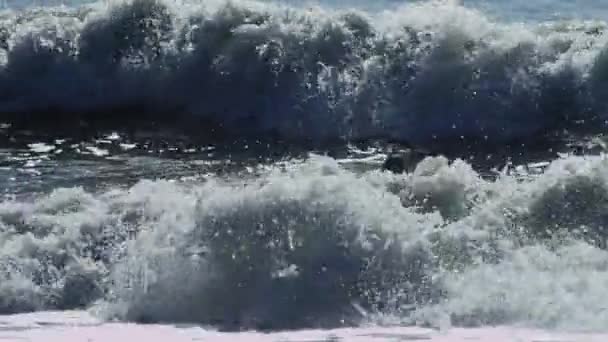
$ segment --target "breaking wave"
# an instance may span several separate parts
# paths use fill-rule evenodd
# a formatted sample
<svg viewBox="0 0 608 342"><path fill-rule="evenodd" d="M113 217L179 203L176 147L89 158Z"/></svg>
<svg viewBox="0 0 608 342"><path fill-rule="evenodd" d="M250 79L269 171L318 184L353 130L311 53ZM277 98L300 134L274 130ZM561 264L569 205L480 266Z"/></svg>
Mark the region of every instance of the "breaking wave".
<svg viewBox="0 0 608 342"><path fill-rule="evenodd" d="M387 138L422 144L437 141L469 140L496 143L534 138L559 130L585 130L605 125L607 81L606 22L563 21L521 24L493 22L481 13L452 3L436 2L408 4L389 12L368 12L321 8L288 7L270 3L208 1L201 3L135 0L68 7L42 8L0 12L0 118L30 128L41 122L104 122L119 126L129 122L155 122L186 127L203 137L268 137L317 142L341 139Z"/></svg>
<svg viewBox="0 0 608 342"><path fill-rule="evenodd" d="M608 207L608 160L604 157L570 157L552 162L543 174L524 179L505 171L494 180L482 178L465 162L437 157L427 158L409 175L395 175L372 170L357 174L344 169L332 158L312 156L309 160L271 169L256 179L229 179L210 176L205 180L141 181L135 186L91 192L78 188L62 188L26 199L0 202L0 314L49 309L92 308L103 317L142 322L186 322L217 326L224 329L327 327L373 322L434 325L526 324L531 326L605 330L607 320L605 291L608 257L606 250L606 211Z"/></svg>

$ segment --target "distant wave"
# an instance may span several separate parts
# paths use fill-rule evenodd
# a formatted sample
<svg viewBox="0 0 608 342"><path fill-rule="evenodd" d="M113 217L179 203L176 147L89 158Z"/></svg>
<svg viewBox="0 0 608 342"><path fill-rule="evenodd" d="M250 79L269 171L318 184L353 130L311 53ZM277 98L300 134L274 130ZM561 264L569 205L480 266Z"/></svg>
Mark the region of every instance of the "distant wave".
<svg viewBox="0 0 608 342"><path fill-rule="evenodd" d="M214 133L231 136L262 137L266 136L315 141L380 137L422 143L468 139L491 143L532 138L555 130L601 128L606 118L608 70L605 22L551 22L523 25L492 22L477 11L449 3L433 2L406 5L393 12L372 13L315 8L307 9L244 1L170 4L161 1L132 0L107 6L101 2L76 8L60 7L0 12L0 121L14 121L28 127L43 122L157 122L189 127L202 135Z"/></svg>

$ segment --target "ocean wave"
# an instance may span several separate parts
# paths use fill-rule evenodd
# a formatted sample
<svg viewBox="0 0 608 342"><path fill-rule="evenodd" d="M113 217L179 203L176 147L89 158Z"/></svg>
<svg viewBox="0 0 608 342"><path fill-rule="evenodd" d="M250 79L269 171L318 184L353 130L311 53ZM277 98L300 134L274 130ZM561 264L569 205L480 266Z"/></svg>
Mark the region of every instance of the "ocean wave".
<svg viewBox="0 0 608 342"><path fill-rule="evenodd" d="M545 172L529 179L503 172L496 180L483 179L465 161L449 161L440 157L425 159L413 173L401 176L372 170L357 174L344 169L332 158L313 156L309 160L269 169L257 179L229 179L210 176L206 180L160 181L143 180L133 186L89 192L79 188L59 188L47 194L0 202L0 313L56 309L89 308L106 318L143 322L197 323L228 329L274 329L341 326L369 322L394 322L439 326L452 325L522 324L531 326L603 330L606 326L605 299L606 240L605 223L608 190L607 157L570 157L550 163Z"/></svg>
<svg viewBox="0 0 608 342"><path fill-rule="evenodd" d="M303 141L350 140L376 138L396 139L418 144L466 140L496 143L533 138L559 129L582 130L602 128L605 117L606 22L569 21L519 24L494 22L480 12L448 2L427 2L404 5L391 12L369 12L324 8L287 7L271 3L210 1L203 4L183 2L179 5L158 0L136 0L68 7L41 8L0 13L0 118L31 128L37 123L113 122L116 127L127 122L157 122L181 126L202 136L229 137L274 137Z"/></svg>

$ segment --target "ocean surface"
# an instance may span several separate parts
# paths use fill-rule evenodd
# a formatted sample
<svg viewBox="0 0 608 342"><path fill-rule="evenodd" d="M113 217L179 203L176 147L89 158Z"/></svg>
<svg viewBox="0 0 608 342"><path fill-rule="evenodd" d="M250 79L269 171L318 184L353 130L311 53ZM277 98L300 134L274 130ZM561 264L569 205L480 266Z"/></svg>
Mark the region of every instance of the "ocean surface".
<svg viewBox="0 0 608 342"><path fill-rule="evenodd" d="M465 341L608 341L608 137L608 2L594 1L254 1L238 0L28 1L0 0L0 340L124 340L128 334L148 340L152 333L170 340L317 341ZM396 151L413 151L422 156L403 175L383 171L383 162Z"/></svg>

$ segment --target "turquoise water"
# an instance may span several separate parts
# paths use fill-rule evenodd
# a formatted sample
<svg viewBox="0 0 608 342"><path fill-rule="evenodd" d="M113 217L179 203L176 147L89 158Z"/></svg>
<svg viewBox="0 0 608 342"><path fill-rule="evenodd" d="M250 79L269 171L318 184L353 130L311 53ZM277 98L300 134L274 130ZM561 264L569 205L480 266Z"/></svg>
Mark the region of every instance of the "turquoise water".
<svg viewBox="0 0 608 342"><path fill-rule="evenodd" d="M521 0L506 1L502 0L456 0L452 2L459 2L468 7L479 9L495 17L511 21L549 20L556 19L603 19L608 17L608 2L595 0L537 0L533 1ZM266 0L277 2L286 3L291 5L314 4L328 5L342 7L355 7L373 9L383 9L398 5L415 2L404 0L385 0L381 1L355 0L342 1L338 0L310 0L306 1L284 0ZM0 0L0 5L13 8L32 6L52 6L64 4L70 6L93 2L89 0ZM181 0L172 0L178 2Z"/></svg>

